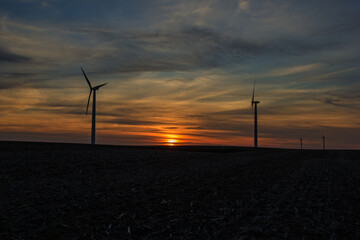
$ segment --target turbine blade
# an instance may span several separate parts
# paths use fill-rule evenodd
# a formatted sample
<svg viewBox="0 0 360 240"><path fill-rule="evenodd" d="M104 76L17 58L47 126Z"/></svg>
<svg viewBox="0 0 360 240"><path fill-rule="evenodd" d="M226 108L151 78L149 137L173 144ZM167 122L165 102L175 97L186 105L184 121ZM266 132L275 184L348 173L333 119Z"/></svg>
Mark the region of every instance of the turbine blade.
<svg viewBox="0 0 360 240"><path fill-rule="evenodd" d="M255 91L256 80L255 79L254 84L252 96L252 103L254 101Z"/></svg>
<svg viewBox="0 0 360 240"><path fill-rule="evenodd" d="M255 87L256 81L255 79L254 83L252 95L251 104L251 114L253 114L253 107L254 103L255 91Z"/></svg>
<svg viewBox="0 0 360 240"><path fill-rule="evenodd" d="M91 96L93 90L91 88L89 95L87 105L86 112L86 116L88 113L88 109Z"/></svg>
<svg viewBox="0 0 360 240"><path fill-rule="evenodd" d="M107 84L107 83L103 84L102 84L95 87L93 88L97 88L97 89Z"/></svg>
<svg viewBox="0 0 360 240"><path fill-rule="evenodd" d="M86 80L90 88L92 88L91 84L86 75L82 67L81 68L81 69Z"/></svg>

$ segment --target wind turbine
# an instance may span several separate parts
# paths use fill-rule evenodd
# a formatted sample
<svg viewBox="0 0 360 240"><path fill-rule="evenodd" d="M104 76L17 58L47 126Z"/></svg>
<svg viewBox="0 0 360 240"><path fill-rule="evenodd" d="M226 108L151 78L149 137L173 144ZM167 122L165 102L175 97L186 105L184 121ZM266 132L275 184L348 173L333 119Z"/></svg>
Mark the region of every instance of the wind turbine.
<svg viewBox="0 0 360 240"><path fill-rule="evenodd" d="M257 101L254 100L255 96L255 88L256 82L255 80L254 84L252 96L251 106L252 110L252 113L254 113L254 148L257 148L258 144L258 136L257 119L257 104L261 102ZM254 104L255 105L255 109L253 112Z"/></svg>
<svg viewBox="0 0 360 240"><path fill-rule="evenodd" d="M81 68L81 69L86 80L90 88L90 91L88 99L86 111L86 114L87 116L91 94L93 93L92 117L92 121L91 138L91 144L95 144L95 136L96 112L96 91L100 89L99 88L107 84L108 83L103 84L93 87L92 86L85 73L82 67Z"/></svg>

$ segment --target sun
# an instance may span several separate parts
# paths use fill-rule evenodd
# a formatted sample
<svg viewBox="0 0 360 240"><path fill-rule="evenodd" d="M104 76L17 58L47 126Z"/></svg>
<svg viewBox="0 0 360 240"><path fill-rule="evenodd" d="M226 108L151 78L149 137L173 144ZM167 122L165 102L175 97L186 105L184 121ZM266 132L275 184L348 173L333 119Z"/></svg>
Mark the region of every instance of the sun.
<svg viewBox="0 0 360 240"><path fill-rule="evenodd" d="M174 139L168 139L167 142L169 146L174 146L174 142L175 143L178 141Z"/></svg>

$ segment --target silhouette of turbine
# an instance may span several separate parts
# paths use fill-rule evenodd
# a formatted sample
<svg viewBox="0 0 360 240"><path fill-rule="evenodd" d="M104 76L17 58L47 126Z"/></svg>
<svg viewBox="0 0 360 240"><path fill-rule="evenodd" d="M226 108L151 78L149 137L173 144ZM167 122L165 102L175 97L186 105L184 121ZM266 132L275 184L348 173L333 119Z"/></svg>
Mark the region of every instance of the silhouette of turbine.
<svg viewBox="0 0 360 240"><path fill-rule="evenodd" d="M86 115L87 115L90 101L91 95L93 93L92 117L92 121L91 138L91 144L95 144L95 133L96 115L96 91L100 89L99 88L107 84L108 83L103 84L93 87L92 86L85 73L82 67L81 68L81 69L86 80L90 88L90 91L88 99L86 111Z"/></svg>
<svg viewBox="0 0 360 240"><path fill-rule="evenodd" d="M255 80L254 84L251 103L252 114L254 114L254 148L257 148L258 144L258 135L257 118L257 104L261 102L257 101L254 100L255 96L255 88L256 82ZM255 110L253 110L254 106L255 104Z"/></svg>

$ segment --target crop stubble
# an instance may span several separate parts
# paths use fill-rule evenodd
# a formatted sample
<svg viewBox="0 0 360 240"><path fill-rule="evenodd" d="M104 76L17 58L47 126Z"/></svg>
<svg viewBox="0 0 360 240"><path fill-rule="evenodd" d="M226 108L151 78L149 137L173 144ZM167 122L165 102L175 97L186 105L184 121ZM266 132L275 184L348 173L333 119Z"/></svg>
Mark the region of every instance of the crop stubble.
<svg viewBox="0 0 360 240"><path fill-rule="evenodd" d="M262 149L251 151L247 149L209 151L213 148L202 148L200 152L195 148L184 149L169 148L98 146L62 144L0 142L1 158L0 185L1 189L0 235L1 239L360 239L360 211L359 207L360 193L360 166L359 151L333 151Z"/></svg>

